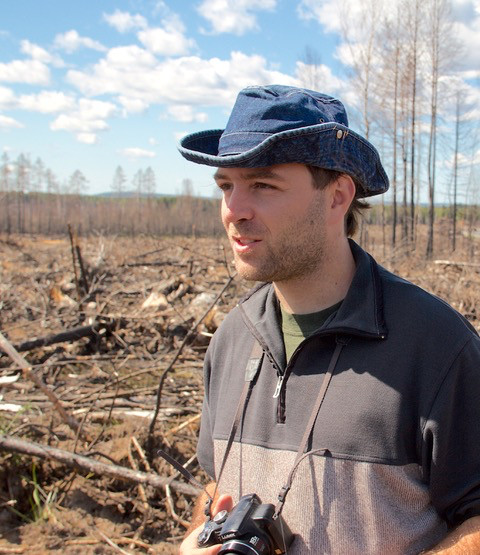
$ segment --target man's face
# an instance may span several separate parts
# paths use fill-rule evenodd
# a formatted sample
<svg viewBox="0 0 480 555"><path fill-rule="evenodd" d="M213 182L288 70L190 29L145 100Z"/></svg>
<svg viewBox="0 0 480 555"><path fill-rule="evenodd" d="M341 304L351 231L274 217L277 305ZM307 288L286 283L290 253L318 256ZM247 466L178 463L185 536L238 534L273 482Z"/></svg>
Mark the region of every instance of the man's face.
<svg viewBox="0 0 480 555"><path fill-rule="evenodd" d="M237 272L247 280L280 282L301 278L313 273L324 260L326 243L325 206L325 190L318 190L313 187L311 174L305 165L292 163L262 168L218 168L214 178L223 193L222 208L222 220L233 250Z"/></svg>

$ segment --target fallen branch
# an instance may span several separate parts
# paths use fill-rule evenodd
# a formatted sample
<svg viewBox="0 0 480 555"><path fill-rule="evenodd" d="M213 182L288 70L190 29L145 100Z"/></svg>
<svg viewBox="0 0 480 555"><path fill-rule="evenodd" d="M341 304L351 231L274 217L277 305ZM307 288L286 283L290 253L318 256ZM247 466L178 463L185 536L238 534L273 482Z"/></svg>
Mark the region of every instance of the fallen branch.
<svg viewBox="0 0 480 555"><path fill-rule="evenodd" d="M435 259L434 264L439 265L444 265L448 266L449 265L461 267L473 267L477 268L480 267L480 263L465 262L450 260L436 260Z"/></svg>
<svg viewBox="0 0 480 555"><path fill-rule="evenodd" d="M87 435L84 432L80 433L80 426L76 419L69 415L64 408L56 395L42 381L32 370L28 362L24 359L4 336L0 331L0 346L11 359L22 368L25 379L30 379L46 396L52 403L60 415L63 421L77 434L84 439L88 439Z"/></svg>
<svg viewBox="0 0 480 555"><path fill-rule="evenodd" d="M184 428L201 419L201 414L196 414L179 425L167 431L165 434L166 437L173 435L180 431Z"/></svg>
<svg viewBox="0 0 480 555"><path fill-rule="evenodd" d="M68 451L4 435L0 437L0 448L10 452L15 452L43 459L54 460L70 467L87 471L95 474L138 484L146 484L156 488L163 488L167 485L179 492L186 495L193 496L197 496L201 491L200 489L191 485L154 474L130 469L116 465L102 463L84 456L72 453Z"/></svg>
<svg viewBox="0 0 480 555"><path fill-rule="evenodd" d="M100 335L104 330L109 331L118 324L118 321L101 321L93 324L93 325L74 328L57 334L47 336L24 342L16 346L15 349L19 352L29 351L35 348L47 346L58 343L77 340L86 337L94 337Z"/></svg>

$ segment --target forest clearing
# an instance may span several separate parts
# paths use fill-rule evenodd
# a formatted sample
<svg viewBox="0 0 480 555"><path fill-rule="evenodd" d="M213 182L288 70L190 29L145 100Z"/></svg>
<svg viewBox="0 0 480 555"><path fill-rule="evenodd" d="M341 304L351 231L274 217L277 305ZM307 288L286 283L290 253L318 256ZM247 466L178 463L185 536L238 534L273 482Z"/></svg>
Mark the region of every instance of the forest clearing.
<svg viewBox="0 0 480 555"><path fill-rule="evenodd" d="M15 358L0 351L0 536L0 553L175 553L186 529L196 491L158 455L158 448L167 451L205 485L207 478L196 462L195 450L202 396L202 360L211 336L227 312L251 285L236 278L226 239L212 238L95 235L80 238L65 236L13 235L0 237L0 332L19 355ZM480 331L478 308L480 304L480 239L476 230L467 232L459 221L457 247L452 254L447 228L437 223L435 257L428 260L424 257L428 226L418 224L415 248L399 242L393 252L382 239L382 226L369 224L362 232L361 244L387 268L448 301ZM62 451L65 462L44 451L41 459L32 453L39 445ZM85 458L104 465L81 468ZM125 480L121 468L138 474ZM158 484L147 477L160 477Z"/></svg>

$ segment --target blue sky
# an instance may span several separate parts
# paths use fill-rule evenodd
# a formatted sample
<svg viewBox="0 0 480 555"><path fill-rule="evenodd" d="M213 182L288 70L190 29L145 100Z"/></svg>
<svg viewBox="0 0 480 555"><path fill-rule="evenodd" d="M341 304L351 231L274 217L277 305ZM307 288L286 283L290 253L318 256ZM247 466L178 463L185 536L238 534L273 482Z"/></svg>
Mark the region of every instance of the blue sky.
<svg viewBox="0 0 480 555"><path fill-rule="evenodd" d="M0 25L0 150L6 150L12 160L22 153L29 154L34 161L39 156L62 182L79 168L88 180L90 194L109 190L115 168L121 164L129 181L137 170L152 166L157 176L157 193L180 192L182 179L192 179L195 193L209 196L212 190L212 169L185 162L176 151L176 143L183 134L210 128L223 128L238 90L248 85L273 83L300 84L302 63L307 47L314 49L320 65L322 91L340 97L347 105L355 103L355 92L349 88L347 67L340 62L342 45L339 3L346 0L173 0L157 1L137 0L69 2L62 0L18 0L3 3ZM480 0L454 0L452 4L459 32L469 49L462 69L474 91L479 90L480 65L478 61L480 49Z"/></svg>

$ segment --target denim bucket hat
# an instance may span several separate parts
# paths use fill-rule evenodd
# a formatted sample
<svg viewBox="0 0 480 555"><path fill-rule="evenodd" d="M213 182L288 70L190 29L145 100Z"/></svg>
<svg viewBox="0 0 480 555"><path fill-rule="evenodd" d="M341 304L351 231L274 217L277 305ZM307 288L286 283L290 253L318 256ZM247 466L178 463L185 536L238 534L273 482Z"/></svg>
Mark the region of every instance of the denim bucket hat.
<svg viewBox="0 0 480 555"><path fill-rule="evenodd" d="M348 127L348 119L344 106L339 100L311 90L279 85L249 87L240 91L225 129L208 130L187 135L181 140L178 148L183 157L196 163L218 167L264 167L278 164L296 162L346 173L353 177L360 189L356 192L361 198L383 193L388 190L389 182L380 160L379 154L373 145Z"/></svg>

